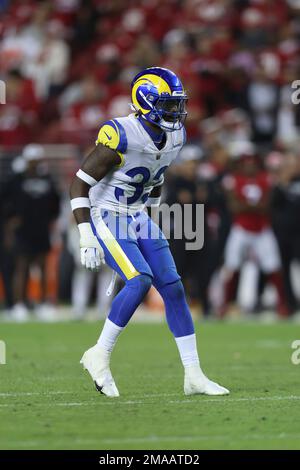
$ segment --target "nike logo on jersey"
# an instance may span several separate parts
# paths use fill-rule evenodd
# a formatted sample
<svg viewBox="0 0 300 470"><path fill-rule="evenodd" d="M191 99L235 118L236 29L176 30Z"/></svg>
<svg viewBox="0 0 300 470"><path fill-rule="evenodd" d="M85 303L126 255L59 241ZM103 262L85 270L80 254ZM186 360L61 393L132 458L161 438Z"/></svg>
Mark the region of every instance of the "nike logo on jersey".
<svg viewBox="0 0 300 470"><path fill-rule="evenodd" d="M113 138L110 136L104 131L105 134L109 141L110 140Z"/></svg>

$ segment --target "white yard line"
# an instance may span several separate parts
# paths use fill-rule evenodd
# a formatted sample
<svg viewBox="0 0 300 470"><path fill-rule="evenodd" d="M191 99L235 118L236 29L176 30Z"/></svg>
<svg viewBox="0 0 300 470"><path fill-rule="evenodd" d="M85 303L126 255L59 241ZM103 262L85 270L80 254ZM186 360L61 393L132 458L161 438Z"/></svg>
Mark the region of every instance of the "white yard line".
<svg viewBox="0 0 300 470"><path fill-rule="evenodd" d="M43 444L45 441L12 441L11 439L8 445L8 446L12 446L13 445L15 447L8 447L5 449L3 447L3 450L15 450L17 448L25 448L26 451L28 447L35 448L37 448L39 444ZM2 451L2 448L1 449Z"/></svg>
<svg viewBox="0 0 300 470"><path fill-rule="evenodd" d="M236 436L224 435L199 435L197 436L151 436L143 437L117 438L101 439L100 442L106 444L112 444L119 443L126 444L135 443L156 442L191 441L232 441L236 440ZM274 435L261 435L253 434L249 435L239 436L239 440L247 441L252 440L261 440L288 439L299 439L300 435L292 434L281 433ZM76 442L80 443L82 441L80 439ZM176 454L176 451L173 452Z"/></svg>
<svg viewBox="0 0 300 470"><path fill-rule="evenodd" d="M46 392L0 392L0 398L11 397L31 396L47 396L65 394L74 394L74 392L62 391L50 391Z"/></svg>
<svg viewBox="0 0 300 470"><path fill-rule="evenodd" d="M219 402L223 403L228 402L226 403L237 402L244 402L267 401L272 401L295 400L300 400L300 396L295 396L291 395L289 396L276 396L262 397L234 398L230 398L232 397L228 396L225 398L218 398L216 397L211 399L207 399L205 398L202 403L209 402L219 403ZM191 404L195 403L195 400L183 399L185 400L170 400L168 403L172 404L177 403L175 404L184 403L191 403Z"/></svg>
<svg viewBox="0 0 300 470"><path fill-rule="evenodd" d="M37 392L0 392L0 398L20 397L33 396L41 396L63 395L61 394L68 395L73 395L78 393L82 394L85 393L90 395L94 391L92 387L90 390L80 391L81 392L73 391L59 391ZM156 394L149 394L137 395L132 398L142 399L146 398L167 397L178 396L180 393L160 393Z"/></svg>
<svg viewBox="0 0 300 470"><path fill-rule="evenodd" d="M78 393L83 394L90 394L95 392L92 387L91 389L83 391L77 392L79 391L59 391L37 392L0 392L0 398L20 397L33 396L41 396L62 395L60 394L69 395L73 395ZM135 395L133 398L140 399L149 398L153 398L179 396L180 392L176 393L164 393Z"/></svg>
<svg viewBox="0 0 300 470"><path fill-rule="evenodd" d="M87 406L107 406L111 405L115 406L122 405L149 405L156 404L153 402L148 402L144 399L136 400L126 400L124 401L116 399L101 401L101 396L97 401L77 402L70 402L38 403L34 404L38 406L55 407L64 407ZM201 399L201 404L210 403L226 403L229 405L232 403L244 402L267 401L293 401L300 400L300 396L289 395L291 396L258 397L238 398L225 397L215 398L198 397L198 400ZM196 397L193 399L166 400L163 405L169 405L177 404L181 405L188 404L196 404ZM11 403L9 404L0 404L0 407L15 407L19 405L27 406L23 403ZM159 394L157 395L148 396L148 398L154 398L160 396ZM174 396L174 393L169 395ZM167 393L165 396L169 396Z"/></svg>
<svg viewBox="0 0 300 470"><path fill-rule="evenodd" d="M122 444L121 445L142 443L183 442L193 442L208 441L212 442L217 441L226 442L226 445L234 444L236 440L236 436L228 435L198 435L189 436L185 435L177 436L164 436L153 435L142 437L114 438L109 438L103 439L95 437L95 439L76 438L75 443L79 446L95 445L95 449L99 447L100 443L102 445ZM300 434L284 433L270 435L266 434L252 434L239 436L238 441L254 441L258 440L262 442L267 441L290 439L296 439L300 440ZM20 441L10 442L16 447L20 447L24 448L33 447L37 448L39 446L43 445L45 441L41 439L34 441ZM173 453L175 455L179 453L179 451L174 450Z"/></svg>

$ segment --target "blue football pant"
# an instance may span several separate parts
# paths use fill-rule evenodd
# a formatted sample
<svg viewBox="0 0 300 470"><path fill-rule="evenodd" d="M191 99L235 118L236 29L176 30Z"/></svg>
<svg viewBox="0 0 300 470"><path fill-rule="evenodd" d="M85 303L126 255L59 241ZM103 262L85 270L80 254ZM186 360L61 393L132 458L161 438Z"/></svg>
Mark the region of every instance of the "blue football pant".
<svg viewBox="0 0 300 470"><path fill-rule="evenodd" d="M190 335L194 333L194 328L191 315L186 300L183 286L167 241L160 229L144 211L131 216L116 214L110 211L93 208L91 212L91 225L98 240L104 251L106 263L121 276L126 284L113 300L108 318L117 325L123 327L127 324L134 312L145 296L152 285L156 288L162 297L165 305L166 317L169 327L175 337Z"/></svg>

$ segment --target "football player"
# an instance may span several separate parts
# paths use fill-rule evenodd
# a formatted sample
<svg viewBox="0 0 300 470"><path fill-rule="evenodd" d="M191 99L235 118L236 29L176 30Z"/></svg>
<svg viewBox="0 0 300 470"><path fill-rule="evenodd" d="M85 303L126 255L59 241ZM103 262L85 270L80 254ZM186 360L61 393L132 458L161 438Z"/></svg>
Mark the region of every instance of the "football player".
<svg viewBox="0 0 300 470"><path fill-rule="evenodd" d="M225 291L225 300L219 315L224 316L227 312L229 305L233 300L237 285L239 271L249 251L256 260L261 270L269 281L273 284L277 292L278 301L277 306L278 313L282 316L288 315L288 310L286 305L281 270L281 261L277 242L271 226L269 211L269 202L271 187L271 183L267 173L260 167L253 143L246 141L237 141L232 144L230 151L232 157L236 161L235 172L223 178L230 210L233 216L233 223L226 243L224 256L226 272Z"/></svg>
<svg viewBox="0 0 300 470"><path fill-rule="evenodd" d="M86 158L73 180L70 191L71 203L80 233L81 262L87 269L98 270L104 261L123 278L125 286L116 296L97 343L83 354L81 362L92 378L98 391L110 397L116 397L120 395L110 370L110 357L118 337L153 284L164 300L168 325L175 338L184 370L184 391L186 395L198 394L223 395L230 393L227 389L209 380L204 374L200 366L193 323L180 277L178 273L166 239L144 208L158 207L165 171L178 154L185 141L184 121L187 115L186 108L187 97L181 82L173 72L164 68L152 67L141 72L132 80L132 108L134 112L126 117L112 119L104 123L100 129L94 150Z"/></svg>

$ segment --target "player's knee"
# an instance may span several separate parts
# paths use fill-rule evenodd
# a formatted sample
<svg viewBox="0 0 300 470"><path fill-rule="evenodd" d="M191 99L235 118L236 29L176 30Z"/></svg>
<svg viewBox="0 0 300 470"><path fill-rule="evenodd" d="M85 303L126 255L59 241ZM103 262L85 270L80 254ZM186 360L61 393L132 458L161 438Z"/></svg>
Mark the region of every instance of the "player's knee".
<svg viewBox="0 0 300 470"><path fill-rule="evenodd" d="M174 298L179 300L180 298L184 297L184 288L181 280L178 280L172 284L172 294Z"/></svg>
<svg viewBox="0 0 300 470"><path fill-rule="evenodd" d="M176 281L170 284L168 284L162 287L159 291L163 297L167 296L170 300L171 298L175 301L180 301L180 299L185 298L184 288L181 280L177 279Z"/></svg>
<svg viewBox="0 0 300 470"><path fill-rule="evenodd" d="M128 281L127 284L131 286L135 291L136 296L139 293L141 297L145 296L149 290L152 285L152 278L150 275L146 274L138 274L140 275L136 276Z"/></svg>
<svg viewBox="0 0 300 470"><path fill-rule="evenodd" d="M176 268L162 267L162 268L159 273L155 278L154 286L159 290L164 288L165 286L174 284L179 281L181 279L179 274L178 273Z"/></svg>
<svg viewBox="0 0 300 470"><path fill-rule="evenodd" d="M137 277L143 291L148 292L152 285L152 277L146 274L142 274L138 276Z"/></svg>

